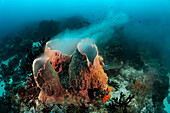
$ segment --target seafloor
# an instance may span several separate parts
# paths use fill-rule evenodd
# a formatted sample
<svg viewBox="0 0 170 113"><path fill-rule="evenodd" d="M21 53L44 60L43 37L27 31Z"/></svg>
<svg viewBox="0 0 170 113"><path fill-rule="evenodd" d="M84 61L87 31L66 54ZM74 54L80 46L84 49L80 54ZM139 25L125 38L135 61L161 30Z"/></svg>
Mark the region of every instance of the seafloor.
<svg viewBox="0 0 170 113"><path fill-rule="evenodd" d="M42 112L76 113L87 113L91 112L106 113L164 113L168 112L168 102L170 105L170 96L168 96L169 80L170 75L164 63L158 50L154 49L153 45L145 46L145 42L141 42L131 39L126 32L124 32L123 27L117 27L112 38L105 41L101 41L105 39L99 38L96 42L99 54L103 59L104 64L103 69L105 74L106 72L108 79L107 84L109 87L105 92L99 91L99 94L97 88L91 88L87 90L88 97L83 100L93 100L79 104L75 104L72 102L66 104L61 102L56 102L58 97L54 98L55 102L48 104L41 100L39 96L42 89L36 85L32 70L32 64L35 58L39 57L44 51L44 47L47 41L49 41L51 37L55 36L66 28L73 29L78 29L91 24L87 21L78 19L74 17L69 19L64 24L53 20L49 21L42 21L35 26L30 26L16 33L11 34L1 40L0 57L0 63L1 61L0 70L0 113L21 112L21 113L30 112ZM66 83L69 77L65 77L64 72L63 73L59 73L60 81L63 86L68 93L72 94L72 89L68 87ZM90 93L96 92L95 96ZM70 65L77 65L75 62ZM71 21L71 24L67 23Z"/></svg>

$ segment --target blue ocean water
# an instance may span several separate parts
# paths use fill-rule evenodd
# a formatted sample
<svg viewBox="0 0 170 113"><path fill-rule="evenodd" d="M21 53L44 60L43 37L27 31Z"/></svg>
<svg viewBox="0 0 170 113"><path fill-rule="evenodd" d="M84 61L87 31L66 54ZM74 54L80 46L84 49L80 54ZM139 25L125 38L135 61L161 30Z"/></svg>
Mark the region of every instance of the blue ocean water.
<svg viewBox="0 0 170 113"><path fill-rule="evenodd" d="M170 57L169 59L170 53L170 0L80 0L20 0L0 0L0 39L2 39L8 35L21 30L27 26L32 25L43 20L51 20L62 21L66 18L69 18L73 16L83 17L85 21L87 21L93 25L89 28L81 29L77 31L69 31L67 28L64 34L60 34L59 37L64 39L68 37L74 38L76 37L80 38L87 37L93 38L95 40L104 35L103 41L108 40L112 37L107 35L114 31L111 29L118 24L119 25L124 24L124 29L133 40L137 40L138 42L142 42L146 43L146 46L153 46L153 50L160 53L159 54L169 71L170 69ZM167 104L165 110L169 113L169 104L165 99L164 103ZM2 92L4 92L4 85L2 88ZM3 80L0 84L4 84Z"/></svg>
<svg viewBox="0 0 170 113"><path fill-rule="evenodd" d="M8 33L13 31L17 31L24 26L29 25L30 23L42 20L48 20L53 19L58 20L62 18L69 17L75 15L81 15L87 19L91 22L101 21L102 19L106 18L109 13L112 12L113 16L119 13L125 13L129 18L129 22L131 22L134 27L130 28L137 33L138 31L140 35L147 35L151 38L147 39L148 40L157 42L161 45L163 44L165 48L169 50L168 46L170 41L169 41L170 11L169 7L170 1L168 0L137 0L139 1L133 0L92 0L94 1L86 0L71 0L73 1L67 0L37 0L39 1L31 0L12 0L14 1L8 0L0 0L0 36L1 38ZM142 22L139 25L138 22Z"/></svg>

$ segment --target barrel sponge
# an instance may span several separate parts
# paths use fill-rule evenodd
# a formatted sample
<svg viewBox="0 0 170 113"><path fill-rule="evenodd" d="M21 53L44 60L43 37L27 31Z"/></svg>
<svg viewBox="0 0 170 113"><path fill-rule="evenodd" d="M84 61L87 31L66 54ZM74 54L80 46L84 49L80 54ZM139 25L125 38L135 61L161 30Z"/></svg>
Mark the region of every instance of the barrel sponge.
<svg viewBox="0 0 170 113"><path fill-rule="evenodd" d="M102 57L97 55L94 60L93 66L91 68L91 75L92 73L91 78L92 76L91 80L92 84L91 82L93 88L100 88L101 91L107 90L108 86L107 81L108 83L108 78L106 73L105 73L103 69L103 64L105 63L102 62L103 58Z"/></svg>
<svg viewBox="0 0 170 113"><path fill-rule="evenodd" d="M53 51L51 55L50 53L49 61L50 60L52 66L57 73L61 72L63 69L63 67L64 69L66 65L70 63L70 57L61 53L62 52L57 51Z"/></svg>
<svg viewBox="0 0 170 113"><path fill-rule="evenodd" d="M43 68L41 68L37 74L37 78L36 76L35 79L37 85L41 90L43 92L48 96L61 96L63 93L63 89L61 84L60 81L59 77L57 73L53 68L52 65L51 65L49 60L48 59L45 63Z"/></svg>
<svg viewBox="0 0 170 113"><path fill-rule="evenodd" d="M107 90L108 85L107 84L108 78L106 73L104 72L103 68L104 62L103 64L103 59L102 57L98 55L98 50L96 45L94 44L87 44L87 42L84 43L87 45L83 45L82 43L83 42L79 43L75 52L74 53L70 64L69 67L70 83L74 89L79 91L80 90L90 89L94 89L96 88L102 91ZM87 48L91 50L90 52L87 50L86 50Z"/></svg>
<svg viewBox="0 0 170 113"><path fill-rule="evenodd" d="M60 46L58 51L58 45L56 46L54 45L56 41L60 41L59 38L58 40L47 42L44 54L44 57L41 57L34 60L33 65L33 72L37 87L41 88L40 89L39 100L46 105L55 104L61 104L68 105L72 104L77 105L81 105L85 104L87 106L89 102L94 101L96 96L96 89L101 92L109 90L108 89L108 83L107 85L108 79L107 74L104 72L103 67L104 66L103 59L102 57L98 55L98 51L97 46L87 39L81 41L81 42L72 44L73 48L68 48L70 52L69 52L61 47ZM77 48L73 45L77 44ZM72 49L74 49L73 53ZM88 92L91 91L90 93Z"/></svg>

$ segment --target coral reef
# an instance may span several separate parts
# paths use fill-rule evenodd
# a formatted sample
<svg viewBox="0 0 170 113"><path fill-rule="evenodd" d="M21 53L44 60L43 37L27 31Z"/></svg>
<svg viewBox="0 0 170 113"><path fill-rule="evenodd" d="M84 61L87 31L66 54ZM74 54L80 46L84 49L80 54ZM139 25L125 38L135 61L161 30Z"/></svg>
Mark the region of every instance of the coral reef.
<svg viewBox="0 0 170 113"><path fill-rule="evenodd" d="M94 43L88 39L81 40L77 38L73 39L68 37L61 39L56 36L51 40L48 38L41 38L45 36L53 36L60 32L59 23L54 21L43 21L39 27L33 30L28 28L27 30L17 34L15 41L9 38L3 39L7 42L0 49L0 62L1 60L0 71L1 88L5 90L0 98L0 106L1 112L57 112L62 113L83 112L92 113L96 112L117 113L148 113L165 112L163 106L163 101L165 100L169 102L168 90L169 86L169 79L167 75L168 72L159 58L156 57L155 53L153 54L151 49L145 48L132 40L127 38L129 36L123 33L123 27L118 28L114 28L115 32L111 39L103 42L103 37L100 38ZM73 24L67 25L62 24L64 29L68 28L75 29L90 23L83 23L83 21L74 22L78 19L70 18L68 22L73 20ZM45 32L47 26L50 31ZM9 55L7 56L8 51L10 51ZM53 24L56 25L54 28Z"/></svg>
<svg viewBox="0 0 170 113"><path fill-rule="evenodd" d="M33 67L33 72L34 76L30 76L25 89L21 87L18 91L18 99L14 99L14 103L18 103L15 101L19 99L21 108L18 108L21 113L21 111L36 112L49 112L53 111L58 112L73 112L77 111L84 112L106 112L111 113L113 112L118 113L143 112L141 113L150 112L154 112L162 110L162 107L161 107L163 99L167 96L168 92L168 78L166 77L167 71L163 68L155 65L157 64L156 60L148 62L148 58L147 60L141 51L140 57L145 66L140 65L140 68L137 68L138 61L124 58L120 55L121 51L116 51L116 50L112 53L112 49L107 48L109 52L109 56L103 49L99 48L99 52L96 45L90 43L89 39L80 40L76 39L73 43L69 45L65 48L61 48L60 39L55 39L47 42L45 48L44 53L45 54L34 60ZM103 60L108 58L111 62L106 61L104 66ZM123 46L117 45L120 50L123 50ZM30 100L31 95L27 95L35 93L32 99ZM34 93L29 93L30 90ZM161 90L162 95L159 94ZM117 54L116 56L112 55Z"/></svg>

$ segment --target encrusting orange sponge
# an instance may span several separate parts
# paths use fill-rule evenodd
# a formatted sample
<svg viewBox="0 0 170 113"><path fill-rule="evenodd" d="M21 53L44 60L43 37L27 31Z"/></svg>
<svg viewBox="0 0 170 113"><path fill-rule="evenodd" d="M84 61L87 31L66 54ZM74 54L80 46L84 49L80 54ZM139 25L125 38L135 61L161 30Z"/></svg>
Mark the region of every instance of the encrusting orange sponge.
<svg viewBox="0 0 170 113"><path fill-rule="evenodd" d="M101 99L103 100L102 103L105 104L108 99L109 101L111 96L110 93L114 91L111 87L107 87L109 88L107 89L109 93L107 95L103 95L105 96Z"/></svg>

